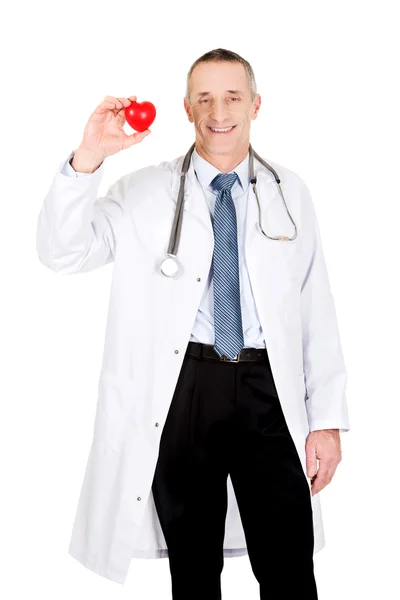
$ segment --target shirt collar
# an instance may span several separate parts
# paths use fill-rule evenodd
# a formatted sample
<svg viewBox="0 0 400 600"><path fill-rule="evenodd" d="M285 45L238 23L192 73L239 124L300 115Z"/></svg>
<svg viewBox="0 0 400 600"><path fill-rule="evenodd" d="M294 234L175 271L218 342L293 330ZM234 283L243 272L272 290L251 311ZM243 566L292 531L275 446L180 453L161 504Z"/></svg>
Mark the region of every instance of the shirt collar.
<svg viewBox="0 0 400 600"><path fill-rule="evenodd" d="M216 194L218 192L210 186L212 180L221 172L213 165L206 160L197 152L196 148L194 148L192 155L193 166L197 177L200 183L204 189L208 189ZM249 171L249 154L248 152L243 161L236 166L231 172L236 172L238 176L238 180L234 184L239 183L244 191L246 190L250 182Z"/></svg>

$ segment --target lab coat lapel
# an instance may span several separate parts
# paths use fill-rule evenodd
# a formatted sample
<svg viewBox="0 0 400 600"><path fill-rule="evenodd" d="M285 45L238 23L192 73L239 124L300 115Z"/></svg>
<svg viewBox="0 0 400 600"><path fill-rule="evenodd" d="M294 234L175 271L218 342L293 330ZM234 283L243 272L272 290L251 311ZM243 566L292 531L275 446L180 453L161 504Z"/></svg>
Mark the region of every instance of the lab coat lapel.
<svg viewBox="0 0 400 600"><path fill-rule="evenodd" d="M294 227L289 218L273 174L255 159L255 172L257 176L257 190L261 208L261 223L264 231L268 236L286 235L292 238L294 231ZM279 253L283 247L294 249L296 243L275 240L271 240L263 235L259 223L260 219L258 203L251 183L250 185L247 212L246 245L247 252L255 252L262 249L261 255L265 255L265 244L261 243L266 241L268 250L268 256L272 253ZM284 193L284 185L281 181L281 187Z"/></svg>
<svg viewBox="0 0 400 600"><path fill-rule="evenodd" d="M270 236L285 235L293 237L294 229L282 200L278 186L273 175L257 161L255 161L255 172L257 176L257 189L261 210L259 210L256 196L251 183L249 191L245 232L245 251L247 263L253 285L260 285L259 299L264 304L273 298L274 294L281 295L287 285L291 285L290 270L294 268L294 262L299 249L297 237L295 241L282 241L269 239L263 234L259 224L260 218L264 232ZM284 188L281 182L282 189L284 194Z"/></svg>
<svg viewBox="0 0 400 600"><path fill-rule="evenodd" d="M186 180L184 200L184 218L188 216L192 219L196 220L201 226L207 236L213 241L213 230L210 212L203 190L197 179L195 171L194 172L193 162L191 161Z"/></svg>
<svg viewBox="0 0 400 600"><path fill-rule="evenodd" d="M178 258L190 271L207 274L211 265L214 243L214 239L212 223L208 205L201 186L198 181L191 161L185 180L183 213L182 220L181 236L177 253ZM181 169L184 157L180 157L175 169L172 184L172 196L176 205L179 192Z"/></svg>

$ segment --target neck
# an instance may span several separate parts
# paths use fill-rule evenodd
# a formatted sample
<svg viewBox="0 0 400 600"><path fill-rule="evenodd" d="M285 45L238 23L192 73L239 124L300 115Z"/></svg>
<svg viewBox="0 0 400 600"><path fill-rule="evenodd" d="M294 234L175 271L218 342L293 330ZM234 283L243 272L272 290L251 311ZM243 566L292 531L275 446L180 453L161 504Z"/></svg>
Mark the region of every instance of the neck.
<svg viewBox="0 0 400 600"><path fill-rule="evenodd" d="M240 164L244 160L247 155L248 151L249 142L243 147L233 153L229 154L210 154L196 141L195 147L198 154L208 162L218 169L221 173L228 173L234 170L236 166Z"/></svg>

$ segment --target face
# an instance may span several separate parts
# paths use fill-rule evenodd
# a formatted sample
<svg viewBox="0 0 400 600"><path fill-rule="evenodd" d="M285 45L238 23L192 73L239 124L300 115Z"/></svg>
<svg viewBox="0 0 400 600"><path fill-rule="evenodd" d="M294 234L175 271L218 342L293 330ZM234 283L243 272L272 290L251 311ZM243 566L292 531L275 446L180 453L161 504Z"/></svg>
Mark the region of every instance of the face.
<svg viewBox="0 0 400 600"><path fill-rule="evenodd" d="M218 61L200 63L194 68L190 80L190 104L184 99L185 108L190 122L194 122L196 137L196 149L201 150L203 155L209 156L228 155L233 157L247 152L249 143L251 121L257 117L261 102L261 98L258 94L253 103L246 68L239 62ZM230 128L225 132L214 131L213 128Z"/></svg>

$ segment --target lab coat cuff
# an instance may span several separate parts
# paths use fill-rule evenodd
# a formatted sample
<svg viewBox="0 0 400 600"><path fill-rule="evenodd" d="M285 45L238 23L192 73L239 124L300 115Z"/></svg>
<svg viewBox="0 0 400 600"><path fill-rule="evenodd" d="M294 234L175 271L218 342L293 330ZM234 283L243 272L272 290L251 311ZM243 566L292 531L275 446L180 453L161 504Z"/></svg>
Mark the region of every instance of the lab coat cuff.
<svg viewBox="0 0 400 600"><path fill-rule="evenodd" d="M341 434L350 430L350 426L348 421L343 421L343 420L339 422L334 420L317 420L310 423L309 430L311 431L330 429L338 429Z"/></svg>
<svg viewBox="0 0 400 600"><path fill-rule="evenodd" d="M64 177L68 177L70 179L85 179L89 180L87 183L93 184L94 181L99 182L103 175L104 169L104 160L93 173L87 173L79 172L74 170L70 163L75 154L75 150L72 150L67 158L62 161L59 165L58 174Z"/></svg>

